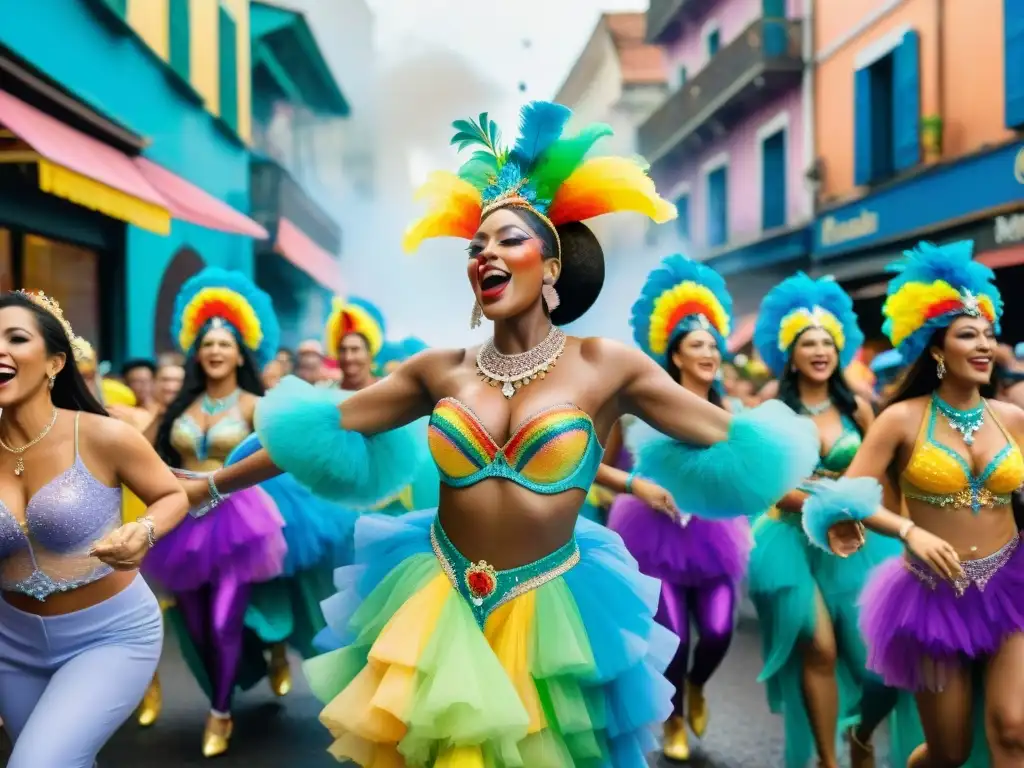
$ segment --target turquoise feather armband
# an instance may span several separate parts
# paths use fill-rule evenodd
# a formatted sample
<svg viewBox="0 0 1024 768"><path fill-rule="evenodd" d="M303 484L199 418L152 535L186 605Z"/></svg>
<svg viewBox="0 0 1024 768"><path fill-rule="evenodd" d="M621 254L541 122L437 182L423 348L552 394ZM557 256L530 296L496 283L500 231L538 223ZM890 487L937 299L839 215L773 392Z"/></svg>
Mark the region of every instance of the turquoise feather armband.
<svg viewBox="0 0 1024 768"><path fill-rule="evenodd" d="M811 474L819 459L819 437L813 422L797 415L780 401L771 401L732 417L726 440L710 446L695 446L667 438L654 438L641 447L638 455L637 474L669 491L679 507L696 516L712 519L722 519L758 514L774 504Z"/></svg>
<svg viewBox="0 0 1024 768"><path fill-rule="evenodd" d="M349 394L342 391L314 387L290 375L258 402L254 419L256 435L273 462L316 495L329 500L367 508L395 495L413 480L415 462L408 460L416 451L415 438L410 428L403 427L369 436L341 429L338 406Z"/></svg>
<svg viewBox="0 0 1024 768"><path fill-rule="evenodd" d="M882 488L875 479L859 478L822 479L812 485L810 495L804 503L802 513L802 524L808 539L816 546L831 553L827 532L831 527L842 522L860 521L874 514L882 504Z"/></svg>

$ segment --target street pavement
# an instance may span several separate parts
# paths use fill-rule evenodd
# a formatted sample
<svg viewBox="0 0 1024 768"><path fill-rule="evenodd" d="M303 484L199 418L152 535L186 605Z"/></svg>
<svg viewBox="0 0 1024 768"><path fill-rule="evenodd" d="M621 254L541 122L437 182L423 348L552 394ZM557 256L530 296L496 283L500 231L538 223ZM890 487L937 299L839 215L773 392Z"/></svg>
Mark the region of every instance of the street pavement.
<svg viewBox="0 0 1024 768"><path fill-rule="evenodd" d="M100 756L100 768L259 768L338 768L338 764L325 752L330 738L316 720L320 705L310 693L296 666L295 689L283 700L274 699L265 685L238 697L235 710L235 733L229 753L211 762L202 758L199 751L205 712L203 697L183 664L174 643L168 643L161 666L165 703L162 719L151 729L140 729L132 722L123 727ZM779 768L782 764L782 733L780 720L768 713L762 689L755 683L761 660L755 627L748 621L743 621L726 661L707 688L712 716L707 736L688 765L692 768ZM652 760L652 766L673 765ZM879 768L888 763L879 759Z"/></svg>

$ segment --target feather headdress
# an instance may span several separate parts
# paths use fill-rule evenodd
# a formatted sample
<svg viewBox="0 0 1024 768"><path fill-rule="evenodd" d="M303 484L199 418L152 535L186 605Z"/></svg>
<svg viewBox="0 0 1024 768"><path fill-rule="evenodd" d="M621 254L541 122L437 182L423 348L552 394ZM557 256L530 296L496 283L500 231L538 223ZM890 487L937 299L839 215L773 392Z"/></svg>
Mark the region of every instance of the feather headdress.
<svg viewBox="0 0 1024 768"><path fill-rule="evenodd" d="M784 373L793 344L804 331L812 327L822 328L830 334L838 350L840 367L844 369L850 365L864 341L850 297L832 277L825 277L815 280L800 271L773 288L762 301L754 333L754 344L759 354L774 375L780 376Z"/></svg>
<svg viewBox="0 0 1024 768"><path fill-rule="evenodd" d="M924 352L934 332L949 325L957 317L963 315L987 318L998 335L1003 305L992 270L972 259L973 241L961 241L943 246L922 242L915 249L904 252L904 257L886 268L895 274L888 286L888 296L883 307L884 322L883 330L904 361L913 362Z"/></svg>
<svg viewBox="0 0 1024 768"><path fill-rule="evenodd" d="M333 303L333 308L326 325L326 343L328 358L338 359L341 338L350 333L358 333L367 340L371 358L376 358L384 345L385 323L383 315L377 307L370 302L359 298L344 300L336 298Z"/></svg>
<svg viewBox="0 0 1024 768"><path fill-rule="evenodd" d="M229 327L235 334L238 341L252 352L261 368L273 359L277 352L280 339L280 330L270 297L250 280L240 273L209 266L185 282L178 293L175 304L172 334L183 353L189 355L207 323Z"/></svg>
<svg viewBox="0 0 1024 768"><path fill-rule="evenodd" d="M572 137L561 135L572 113L567 107L550 102L536 101L523 106L520 119L520 135L512 148L501 147L499 128L484 112L476 120L460 120L453 123L456 133L450 142L459 150L476 149L456 174L440 171L433 173L417 194L417 199L426 200L430 210L407 231L403 244L406 251L413 251L426 239L437 237L472 238L485 214L502 206L530 209L546 223L557 238L556 226L571 222L579 222L607 213L626 211L641 212L660 224L676 217L676 208L658 195L644 165L636 160L617 157L584 158L597 140L612 133L609 125L591 124Z"/></svg>
<svg viewBox="0 0 1024 768"><path fill-rule="evenodd" d="M631 323L635 341L643 351L665 367L671 340L682 332L700 328L712 333L724 354L730 330L732 301L723 278L713 269L688 259L679 253L664 258L661 264L648 275L639 297L632 307Z"/></svg>

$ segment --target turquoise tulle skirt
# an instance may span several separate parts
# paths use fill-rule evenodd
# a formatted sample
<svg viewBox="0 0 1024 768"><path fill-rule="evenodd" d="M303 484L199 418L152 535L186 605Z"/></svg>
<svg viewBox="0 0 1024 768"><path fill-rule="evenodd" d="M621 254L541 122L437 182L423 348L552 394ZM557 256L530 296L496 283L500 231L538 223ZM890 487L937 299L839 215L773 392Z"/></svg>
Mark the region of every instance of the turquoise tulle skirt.
<svg viewBox="0 0 1024 768"><path fill-rule="evenodd" d="M875 680L866 669L866 648L858 627L858 598L873 567L891 557L902 555L902 543L867 531L867 544L856 554L844 560L812 546L800 524L800 516L773 509L757 518L753 528L755 546L751 552L748 577L749 594L758 614L764 663L759 680L765 684L770 709L785 718L785 768L803 768L816 752L802 693L802 661L797 647L813 635L821 604L831 619L838 649L837 672L839 688L839 736L859 721L861 688L865 679ZM912 697L903 694L889 720L891 765L902 766L923 737Z"/></svg>

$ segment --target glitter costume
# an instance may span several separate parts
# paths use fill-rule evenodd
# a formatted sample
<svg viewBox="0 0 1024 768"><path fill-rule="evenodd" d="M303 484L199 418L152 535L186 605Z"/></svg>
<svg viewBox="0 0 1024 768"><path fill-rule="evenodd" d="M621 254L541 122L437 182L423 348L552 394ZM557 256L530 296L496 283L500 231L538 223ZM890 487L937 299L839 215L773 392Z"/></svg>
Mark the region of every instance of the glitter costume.
<svg viewBox="0 0 1024 768"><path fill-rule="evenodd" d="M839 692L838 735L860 720L861 694L867 684L874 693L882 687L876 679L866 673L866 652L857 627L857 599L872 569L901 551L900 543L868 531L866 545L848 560L831 557L811 544L801 526L801 513L772 508L758 519L753 527L755 546L750 557L749 591L759 616L764 664L759 680L765 683L771 711L784 715L787 768L803 768L813 753L813 738L802 687L803 660L799 648L814 635L819 609L819 595L832 625L838 649L836 675ZM753 340L760 355L775 375L781 377L790 363L790 353L801 333L810 328L824 328L832 338L838 352L840 369L846 369L864 341L849 296L830 277L814 280L800 273L778 284L763 300ZM840 477L853 460L862 440L860 429L847 414L840 414L843 432L831 446L824 446L810 483L818 479ZM891 722L892 753L904 755L917 745L912 736L904 745L899 738L904 726ZM877 698L892 701L882 691Z"/></svg>
<svg viewBox="0 0 1024 768"><path fill-rule="evenodd" d="M689 723L695 734L702 737L708 720L702 689L724 658L732 639L739 585L745 575L751 544L749 522L744 518L710 520L684 513L677 522L628 492L618 496L610 509L608 527L621 535L628 550L637 559L641 572L660 580L662 590L656 620L679 636L682 642L665 675L675 687L673 718L666 724L666 750L673 741L686 753L683 697L689 688ZM707 331L715 338L719 350L725 351L731 319L732 300L721 277L711 269L678 255L669 256L650 274L633 309L631 323L636 344L663 367L682 335L695 330ZM645 434L655 434L647 425L640 423L624 428L626 445L637 452ZM691 622L699 633L691 668L690 653Z"/></svg>
<svg viewBox="0 0 1024 768"><path fill-rule="evenodd" d="M653 620L658 598L658 582L640 574L615 533L581 519L571 540L539 560L506 571L469 559L453 545L433 509L398 516L364 515L356 524L356 564L336 572L337 594L323 605L330 626L345 646L305 663L313 691L326 703L320 719L334 735L333 755L362 764L476 768L524 765L557 768L586 764L639 768L652 744L648 728L669 714L671 689L660 673L675 650L675 639ZM672 207L658 196L641 166L619 157L583 158L607 126L590 126L574 137L561 137L571 112L558 105L536 101L523 109L520 140L508 151L498 147L498 128L487 118L456 122L456 145L482 147L456 174L434 173L423 190L432 208L406 235L407 248L433 236L473 237L485 212L501 207L528 208L557 237L556 226L619 210L635 210L661 221L672 217ZM465 489L487 478L512 483L540 496L590 488L603 454L589 415L570 403L542 409L520 423L504 443L495 439L465 403L448 396L436 403L429 421L428 444L443 485ZM347 498L391 493L408 482L408 473L393 462L408 445L397 431L364 436L340 428L332 395L289 379L258 404L256 429L273 462L319 492ZM765 453L778 460L760 493L737 500L760 505L811 467L812 441L780 440L780 426L800 421L769 408L746 422L733 423L728 440L708 449L679 446L663 463L687 475L683 465L719 466L735 440L748 442L759 434ZM522 378L491 371L507 398L523 385ZM565 341L554 328L548 338L556 347Z"/></svg>

